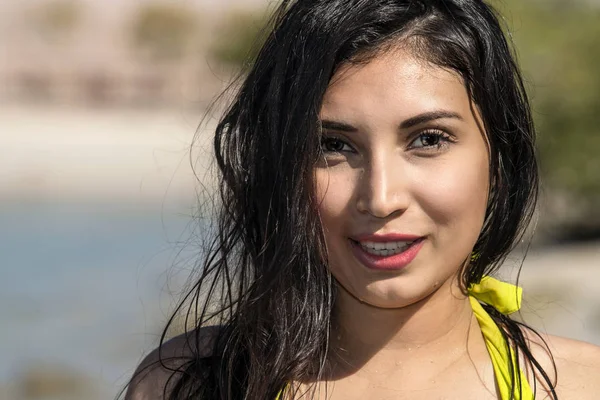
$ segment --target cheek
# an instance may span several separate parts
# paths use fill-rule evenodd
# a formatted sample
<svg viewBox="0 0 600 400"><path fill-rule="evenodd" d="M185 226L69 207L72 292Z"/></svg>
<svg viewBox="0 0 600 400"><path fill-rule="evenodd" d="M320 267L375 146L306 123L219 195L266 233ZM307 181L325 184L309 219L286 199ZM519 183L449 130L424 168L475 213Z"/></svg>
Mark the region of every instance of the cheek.
<svg viewBox="0 0 600 400"><path fill-rule="evenodd" d="M351 205L353 183L352 177L342 171L336 171L334 166L333 168L320 168L315 172L316 192L316 196L318 203L318 210L320 214L325 233L339 229L346 213Z"/></svg>
<svg viewBox="0 0 600 400"><path fill-rule="evenodd" d="M441 166L433 175L429 170L427 180L430 184L420 186L417 191L423 201L420 202L429 216L440 226L451 226L456 229L454 233L477 238L484 221L488 198L489 188L489 169L486 156L476 161L471 157L458 158Z"/></svg>
<svg viewBox="0 0 600 400"><path fill-rule="evenodd" d="M320 216L327 252L328 262L327 267L336 280L353 293L360 291L360 287L356 290L352 289L353 283L357 281L353 274L353 269L343 268L348 252L348 243L345 237L345 229L352 224L353 209L353 190L355 182L353 173L342 167L318 168L315 173L316 193L318 204L318 211Z"/></svg>

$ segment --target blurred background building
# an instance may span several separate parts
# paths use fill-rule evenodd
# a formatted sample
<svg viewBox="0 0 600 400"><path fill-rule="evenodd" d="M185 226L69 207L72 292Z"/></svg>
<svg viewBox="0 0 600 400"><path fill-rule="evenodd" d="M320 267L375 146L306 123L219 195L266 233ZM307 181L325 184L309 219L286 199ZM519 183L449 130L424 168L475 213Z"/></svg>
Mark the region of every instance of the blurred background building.
<svg viewBox="0 0 600 400"><path fill-rule="evenodd" d="M203 221L195 219L202 183L210 186L210 131L224 101L208 108L252 55L267 13L276 0L189 0L151 1L129 0L5 0L0 2L0 261L0 399L103 399L115 397L144 353L153 348L199 251L193 240ZM600 344L600 196L600 7L596 1L558 0L493 0L511 31L532 100L538 130L543 189L533 243L523 267L521 279L526 295L525 320L543 330ZM514 278L525 254L526 242L508 261L502 273Z"/></svg>

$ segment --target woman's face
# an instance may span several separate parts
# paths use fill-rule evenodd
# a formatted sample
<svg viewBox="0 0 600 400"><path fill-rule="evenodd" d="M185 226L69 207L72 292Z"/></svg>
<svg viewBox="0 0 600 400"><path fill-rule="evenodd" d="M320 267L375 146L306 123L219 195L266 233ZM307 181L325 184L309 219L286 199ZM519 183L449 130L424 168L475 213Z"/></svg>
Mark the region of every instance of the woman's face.
<svg viewBox="0 0 600 400"><path fill-rule="evenodd" d="M462 80L457 74L414 58L408 50L397 49L378 56L365 65L351 65L341 68L333 78L325 95L320 115L323 128L322 148L325 157L316 170L317 196L329 257L329 268L338 282L348 293L362 301L377 307L394 308L410 305L424 298L455 276L472 250L483 224L488 197L489 181L488 150L478 114L470 100Z"/></svg>

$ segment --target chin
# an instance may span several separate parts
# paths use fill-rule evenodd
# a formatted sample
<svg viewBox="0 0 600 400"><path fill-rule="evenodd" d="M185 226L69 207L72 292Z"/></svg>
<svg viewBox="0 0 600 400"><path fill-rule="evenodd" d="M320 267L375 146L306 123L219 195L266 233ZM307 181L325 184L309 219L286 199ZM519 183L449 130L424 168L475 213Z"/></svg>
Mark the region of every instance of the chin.
<svg viewBox="0 0 600 400"><path fill-rule="evenodd" d="M363 302L374 307L390 309L407 307L416 304L429 297L437 289L434 287L418 287L414 285L410 285L413 287L408 287L397 285L391 285L387 284L376 284L371 288L367 288L369 293L366 293Z"/></svg>
<svg viewBox="0 0 600 400"><path fill-rule="evenodd" d="M398 276L367 280L361 282L357 280L344 279L344 276L338 276L332 271L344 293L364 304L379 308L391 309L407 307L420 302L427 298L440 287L440 282L446 279L442 277L427 279L409 274Z"/></svg>

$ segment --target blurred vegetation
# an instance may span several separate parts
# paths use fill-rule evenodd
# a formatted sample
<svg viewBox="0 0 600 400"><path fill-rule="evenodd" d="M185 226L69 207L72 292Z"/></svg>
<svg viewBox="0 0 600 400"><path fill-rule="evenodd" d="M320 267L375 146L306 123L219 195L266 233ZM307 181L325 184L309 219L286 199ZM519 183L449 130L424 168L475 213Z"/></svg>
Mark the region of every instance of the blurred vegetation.
<svg viewBox="0 0 600 400"><path fill-rule="evenodd" d="M61 41L69 38L75 31L81 21L83 10L81 3L73 0L56 0L49 2L40 4L31 10L28 14L29 25L41 36L50 41Z"/></svg>
<svg viewBox="0 0 600 400"><path fill-rule="evenodd" d="M538 131L540 159L546 186L597 202L600 198L600 76L598 66L600 59L600 7L574 1L533 1L511 0L501 7L512 30L520 61L528 80Z"/></svg>
<svg viewBox="0 0 600 400"><path fill-rule="evenodd" d="M519 62L522 67L532 101L533 111L538 133L538 144L543 183L544 193L551 196L559 194L566 202L565 208L577 207L575 225L586 224L596 230L600 227L600 131L600 6L574 0L490 0L505 18L516 46ZM266 19L264 14L249 14L232 17L226 29L225 40L218 42L214 52L219 60L241 64L251 60L256 54L256 43L261 43L261 38L256 36Z"/></svg>
<svg viewBox="0 0 600 400"><path fill-rule="evenodd" d="M184 6L162 3L152 3L140 6L140 7L132 22L131 35L134 47L144 55L155 61L172 61L181 59L188 52L188 48L194 37L196 30L197 19L194 11Z"/></svg>
<svg viewBox="0 0 600 400"><path fill-rule="evenodd" d="M239 11L233 12L225 18L223 24L218 28L219 36L212 45L210 51L212 56L219 62L243 67L257 56L258 52L264 41L268 32L265 28L269 20L269 14L266 10L262 11Z"/></svg>

